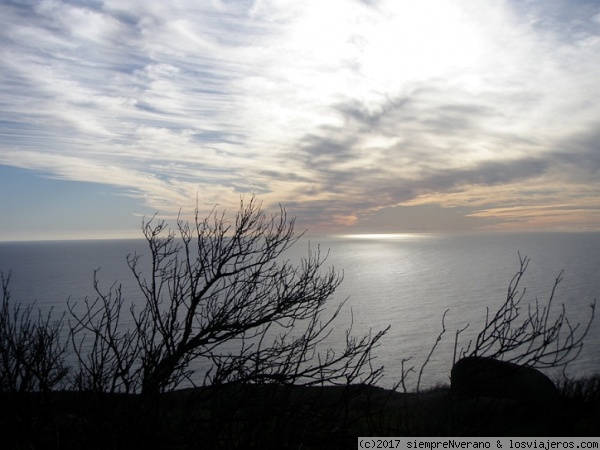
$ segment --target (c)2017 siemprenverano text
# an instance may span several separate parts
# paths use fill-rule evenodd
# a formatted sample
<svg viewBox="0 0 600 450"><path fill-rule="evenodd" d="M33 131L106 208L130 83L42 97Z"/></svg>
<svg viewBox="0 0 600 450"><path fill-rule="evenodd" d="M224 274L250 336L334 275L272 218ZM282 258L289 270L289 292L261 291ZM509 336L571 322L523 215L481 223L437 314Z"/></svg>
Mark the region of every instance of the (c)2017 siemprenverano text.
<svg viewBox="0 0 600 450"><path fill-rule="evenodd" d="M517 449L549 450L554 449L599 449L600 438L593 437L587 438L582 437L574 438L452 438L425 438L411 439L391 437L358 437L358 449L429 449L508 449L512 450Z"/></svg>

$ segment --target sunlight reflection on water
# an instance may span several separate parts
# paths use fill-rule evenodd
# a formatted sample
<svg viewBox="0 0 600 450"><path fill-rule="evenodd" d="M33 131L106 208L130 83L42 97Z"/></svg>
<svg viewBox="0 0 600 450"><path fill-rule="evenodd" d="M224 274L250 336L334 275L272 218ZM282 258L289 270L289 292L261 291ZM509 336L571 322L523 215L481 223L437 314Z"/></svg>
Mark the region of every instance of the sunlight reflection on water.
<svg viewBox="0 0 600 450"><path fill-rule="evenodd" d="M465 235L397 235L378 237L348 236L341 240L332 239L321 244L331 248L329 263L344 271L345 278L336 295L336 301L350 296L347 306L352 308L356 333L382 329L388 324L392 327L377 350L378 362L386 366L385 386L399 380L402 359L411 358L408 366L414 365L417 372L442 329L442 316L448 309L445 324L447 330L425 370L422 382L424 386L448 382L454 351L455 331L469 325L460 336L458 347L465 346L482 327L488 307L492 313L505 301L509 282L519 267L518 252L532 259L521 285L526 291L524 302L539 300L543 304L548 299L556 276L565 269L554 300L554 310L559 312L563 302L566 306L568 318L574 323L586 324L590 313L589 305L600 292L600 234L548 234ZM600 373L600 325L596 319L580 356L569 373ZM414 385L417 377L413 374L411 378Z"/></svg>
<svg viewBox="0 0 600 450"><path fill-rule="evenodd" d="M565 269L555 300L557 310L564 302L571 323L585 322L589 316L589 305L600 293L600 234L541 233L537 234L474 235L438 235L432 234L352 235L304 238L284 255L295 262L306 256L309 243L313 251L319 243L323 257L330 250L324 267L333 266L344 273L344 280L327 307L330 314L340 302L348 299L326 344L338 349L351 322L355 336L392 326L375 352L377 365L384 365L386 376L381 384L388 386L399 380L402 359L411 357L409 364L419 369L442 327L442 316L447 309L446 332L424 373L422 386L448 382L453 355L455 331L469 324L469 328L462 334L461 346L481 328L488 307L492 312L505 300L509 281L519 268L518 252L532 259L521 286L526 288L526 300L547 300L556 276ZM116 281L123 284L123 291L128 301L140 302L142 297L127 267L125 254L146 251L143 240L41 244L0 244L0 271L13 270L11 289L15 300L26 301L37 299L41 308L54 307L57 313L64 312L68 296L80 303L87 296L93 300L93 270L100 267L101 288L107 289ZM587 374L600 371L600 318L593 325L581 355L572 366L572 373ZM417 379L414 373L410 380L413 386Z"/></svg>

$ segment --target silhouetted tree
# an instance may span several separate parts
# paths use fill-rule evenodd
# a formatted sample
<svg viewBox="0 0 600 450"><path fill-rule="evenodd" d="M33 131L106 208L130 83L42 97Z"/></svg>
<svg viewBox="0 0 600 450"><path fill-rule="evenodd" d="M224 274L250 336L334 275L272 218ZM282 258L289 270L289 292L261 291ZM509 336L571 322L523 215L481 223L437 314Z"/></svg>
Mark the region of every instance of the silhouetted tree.
<svg viewBox="0 0 600 450"><path fill-rule="evenodd" d="M113 286L108 293L101 293L95 281L98 298L94 303L86 302L85 313L79 314L71 305L73 341L79 357L79 386L105 391L120 391L153 394L176 387L187 379L193 384L219 384L233 382L303 384L374 382L381 376L382 368L372 368L371 352L386 330L356 338L347 330L344 349L321 351L320 346L332 331L332 322L338 315L343 302L324 320L325 305L343 279L333 268L321 272L325 259L318 250L312 251L296 266L283 255L301 237L294 232L294 219L288 219L283 207L276 215L267 215L254 197L249 202L242 201L233 223L215 209L206 219L200 219L197 209L193 225L179 218L175 232L162 221L155 218L143 223L143 232L149 247L149 273L143 273L142 255L128 255L128 263L144 297L144 303L139 310L131 306L130 313L135 327L127 330L121 326L124 302L120 287ZM194 377L190 364L200 358L211 364L203 378Z"/></svg>
<svg viewBox="0 0 600 450"><path fill-rule="evenodd" d="M6 276L0 271L0 278L2 286L2 302L0 306L0 391L13 392L48 391L65 381L68 371L65 361L66 342L61 343L61 335L64 324L63 316L57 320L51 320L52 310L45 317L38 308L36 318L34 314L34 303L24 306L19 303L12 303L9 288L11 273Z"/></svg>
<svg viewBox="0 0 600 450"><path fill-rule="evenodd" d="M562 271L556 278L548 301L541 305L536 297L535 302L525 305L521 304L527 290L520 290L519 285L530 261L527 256L523 257L519 254L520 268L509 284L506 300L493 315L487 308L484 325L474 340L469 341L466 347L461 349L458 356L482 356L539 368L564 367L577 358L583 348L583 341L589 330L594 318L596 301L589 306L591 310L588 323L583 326L579 323L572 325L568 318L564 304L557 314L553 309L555 292L562 279ZM455 349L455 362L458 337L468 326L456 332Z"/></svg>

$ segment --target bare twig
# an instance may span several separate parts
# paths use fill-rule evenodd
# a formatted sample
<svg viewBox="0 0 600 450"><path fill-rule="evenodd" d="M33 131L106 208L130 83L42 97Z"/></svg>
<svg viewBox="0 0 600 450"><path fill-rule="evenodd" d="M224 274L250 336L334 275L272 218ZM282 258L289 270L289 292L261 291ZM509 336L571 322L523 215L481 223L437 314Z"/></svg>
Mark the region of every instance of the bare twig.
<svg viewBox="0 0 600 450"><path fill-rule="evenodd" d="M442 329L438 335L426 359L422 365L420 369L417 381L417 385L416 389L417 395L420 391L420 386L421 380L424 370L426 366L429 362L434 352L446 331L445 322L445 318L450 309L446 309L442 317Z"/></svg>
<svg viewBox="0 0 600 450"><path fill-rule="evenodd" d="M562 280L562 270L556 278L547 303L542 307L537 299L526 307L521 306L526 290L519 291L519 285L530 261L527 257L522 257L519 253L520 269L510 282L506 300L491 317L488 309L484 326L477 336L474 343L470 340L466 348L461 349L460 356L485 356L540 368L564 367L575 359L581 352L583 341L589 330L595 314L595 300L590 306L591 311L589 321L582 329L580 323L573 326L567 318L564 304L557 314L553 309L553 303L558 285ZM455 342L455 354L457 343Z"/></svg>

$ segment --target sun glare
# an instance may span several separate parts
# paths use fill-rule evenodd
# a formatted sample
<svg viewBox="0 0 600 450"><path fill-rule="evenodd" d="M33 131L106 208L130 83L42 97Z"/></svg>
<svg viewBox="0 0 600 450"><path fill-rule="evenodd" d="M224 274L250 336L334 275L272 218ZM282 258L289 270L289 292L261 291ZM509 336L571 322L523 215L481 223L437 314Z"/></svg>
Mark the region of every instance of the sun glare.
<svg viewBox="0 0 600 450"><path fill-rule="evenodd" d="M294 70L286 69L286 77L306 81L312 69L319 68L318 76L313 75L310 81L312 92L321 98L351 94L365 100L379 102L383 92L404 90L406 83L444 76L472 68L479 60L485 40L479 35L480 31L458 6L447 1L400 2L392 1L381 2L376 8L357 4L351 7L333 0L331 2L309 3L289 31L287 43L284 47L289 54L283 58L298 57L293 63Z"/></svg>
<svg viewBox="0 0 600 450"><path fill-rule="evenodd" d="M459 12L456 7L447 2L438 2L433 6L427 1L422 2L391 2L384 5L386 17L371 27L365 37L368 47L361 62L364 74L368 77L386 84L426 79L443 75L458 69L471 66L477 59L480 52L480 40L476 35L476 30Z"/></svg>

